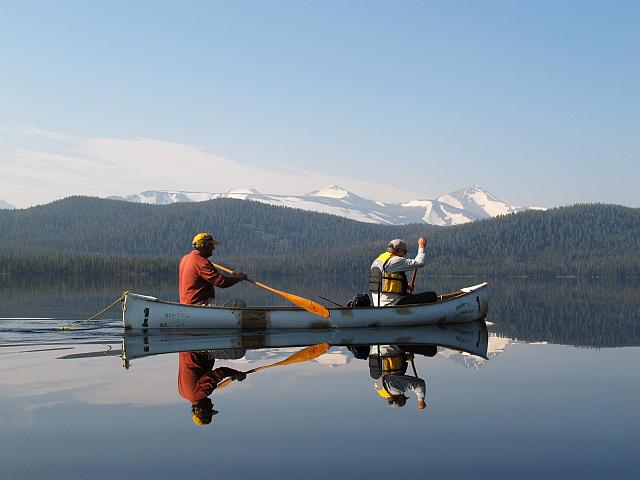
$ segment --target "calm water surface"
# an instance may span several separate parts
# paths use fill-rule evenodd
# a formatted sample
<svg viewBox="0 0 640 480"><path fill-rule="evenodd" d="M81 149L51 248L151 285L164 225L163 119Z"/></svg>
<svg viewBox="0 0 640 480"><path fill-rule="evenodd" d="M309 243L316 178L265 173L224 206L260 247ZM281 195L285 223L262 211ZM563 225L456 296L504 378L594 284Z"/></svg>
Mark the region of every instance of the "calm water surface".
<svg viewBox="0 0 640 480"><path fill-rule="evenodd" d="M514 278L490 280L491 303L488 326L476 324L442 331L428 330L415 335L416 342L438 343L437 353L419 345L403 345L404 351L414 350L416 374L425 383L427 408L419 410L413 391L402 408L391 408L375 387L367 342L360 338L360 348L349 348L340 335L287 339L256 335L218 337L124 336L116 308L95 321L64 334L58 327L91 316L127 290L175 300L175 279L143 278L81 278L75 277L28 279L3 277L0 286L0 478L174 478L195 475L235 478L368 478L376 476L507 478L638 478L640 433L640 282L634 281ZM177 392L178 347L187 345L244 346L227 360L218 349L216 365L245 370L285 359L305 345L331 339L328 353L311 361L263 370L210 396L218 413L207 427L192 424L190 406ZM315 299L319 294L342 304L361 289L361 281L346 284L343 278L271 278L272 286ZM280 304L280 300L244 284L222 292L220 296L246 298L250 304ZM478 278L423 278L421 287L443 292L478 283ZM407 377L415 378L410 362L405 363ZM129 362L123 369L123 342ZM144 356L145 347L157 355ZM393 343L378 336L377 343Z"/></svg>

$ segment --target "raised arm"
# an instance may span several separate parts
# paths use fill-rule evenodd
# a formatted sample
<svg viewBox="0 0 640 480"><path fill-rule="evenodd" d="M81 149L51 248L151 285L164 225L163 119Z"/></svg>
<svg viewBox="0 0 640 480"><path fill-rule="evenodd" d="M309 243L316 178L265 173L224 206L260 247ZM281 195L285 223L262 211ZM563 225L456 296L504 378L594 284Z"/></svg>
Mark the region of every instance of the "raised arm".
<svg viewBox="0 0 640 480"><path fill-rule="evenodd" d="M403 271L407 271L424 267L426 258L425 250L426 244L426 240L424 236L418 238L418 252L415 258L394 257L389 263L386 268L387 273L393 273Z"/></svg>

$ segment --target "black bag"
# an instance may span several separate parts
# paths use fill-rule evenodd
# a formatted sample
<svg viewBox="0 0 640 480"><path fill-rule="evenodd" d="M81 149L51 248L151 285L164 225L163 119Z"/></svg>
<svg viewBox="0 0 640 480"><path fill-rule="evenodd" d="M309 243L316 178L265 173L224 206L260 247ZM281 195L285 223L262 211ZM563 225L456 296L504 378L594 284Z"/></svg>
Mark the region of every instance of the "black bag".
<svg viewBox="0 0 640 480"><path fill-rule="evenodd" d="M366 307L371 306L370 298L368 294L358 294L353 297L354 298L347 303L347 307L355 308Z"/></svg>
<svg viewBox="0 0 640 480"><path fill-rule="evenodd" d="M348 345L347 347L350 352L354 355L354 358L361 360L367 360L369 356L370 350L370 345Z"/></svg>
<svg viewBox="0 0 640 480"><path fill-rule="evenodd" d="M379 379L382 375L382 357L379 355L370 355L368 358L371 378L375 380Z"/></svg>

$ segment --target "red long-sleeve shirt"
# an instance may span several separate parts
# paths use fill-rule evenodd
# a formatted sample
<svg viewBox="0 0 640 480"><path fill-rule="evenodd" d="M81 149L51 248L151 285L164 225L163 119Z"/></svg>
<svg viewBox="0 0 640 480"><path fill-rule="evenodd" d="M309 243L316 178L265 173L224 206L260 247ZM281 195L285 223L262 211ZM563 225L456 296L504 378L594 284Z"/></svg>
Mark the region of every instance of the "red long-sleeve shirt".
<svg viewBox="0 0 640 480"><path fill-rule="evenodd" d="M209 396L224 377L223 368L212 370L215 362L215 359L209 359L207 353L197 352L180 352L179 357L178 390L180 395L184 398L195 404Z"/></svg>
<svg viewBox="0 0 640 480"><path fill-rule="evenodd" d="M201 304L210 298L215 298L215 293L214 286L225 288L229 287L239 282L239 280L235 278L226 277L216 270L209 260L201 255L199 251L195 250L182 257L179 266L179 293L180 303L185 304Z"/></svg>

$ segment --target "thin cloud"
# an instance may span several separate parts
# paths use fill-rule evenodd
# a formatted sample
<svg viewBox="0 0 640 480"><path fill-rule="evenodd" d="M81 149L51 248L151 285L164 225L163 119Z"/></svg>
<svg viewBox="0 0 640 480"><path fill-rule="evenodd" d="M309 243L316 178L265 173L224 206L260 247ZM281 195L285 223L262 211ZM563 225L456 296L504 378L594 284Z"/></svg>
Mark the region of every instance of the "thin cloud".
<svg viewBox="0 0 640 480"><path fill-rule="evenodd" d="M6 131L15 135L31 136L35 136L42 137L54 140L66 142L74 141L75 137L65 134L49 130L45 130L34 126L22 126L24 127L19 127L12 130L4 128L2 130Z"/></svg>
<svg viewBox="0 0 640 480"><path fill-rule="evenodd" d="M323 188L331 184L339 184L359 195L376 200L400 202L411 199L412 195L405 191L387 186L314 171L259 167L221 157L196 146L143 137L130 139L104 137L81 139L31 127L21 131L45 136L52 134L63 143L57 146L57 151L16 148L7 152L0 152L1 187L3 199L21 207L50 201L70 195L92 195L97 196L128 195L147 190L175 190L209 192L224 192L236 188L254 188L265 193L298 195Z"/></svg>
<svg viewBox="0 0 640 480"><path fill-rule="evenodd" d="M252 187L264 193L301 194L338 183L347 188L356 190L364 195L373 194L376 199L381 196L405 199L408 192L390 187L312 171L284 169L278 167L266 168L245 164L213 154L195 146L147 138L125 139L97 138L82 142L79 146L78 151L99 161L107 163L119 170L127 182L118 188L118 194L129 194L144 190L160 189L211 192L223 192L240 187ZM131 186L137 186L138 190L132 191Z"/></svg>

